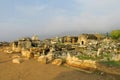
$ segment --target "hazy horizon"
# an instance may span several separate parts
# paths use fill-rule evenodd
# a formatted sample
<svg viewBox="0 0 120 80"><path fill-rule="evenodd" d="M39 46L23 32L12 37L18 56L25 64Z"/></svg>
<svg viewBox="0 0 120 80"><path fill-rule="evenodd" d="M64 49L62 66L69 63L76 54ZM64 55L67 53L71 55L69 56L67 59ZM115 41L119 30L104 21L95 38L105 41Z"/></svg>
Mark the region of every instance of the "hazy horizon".
<svg viewBox="0 0 120 80"><path fill-rule="evenodd" d="M67 35L78 35L82 33L105 33L111 31L111 30L120 29L120 5L119 6L120 0L18 0L1 0L0 3L0 41L4 41L15 40L19 38L28 36L29 37L36 34L39 35L39 38L42 39L49 37Z"/></svg>

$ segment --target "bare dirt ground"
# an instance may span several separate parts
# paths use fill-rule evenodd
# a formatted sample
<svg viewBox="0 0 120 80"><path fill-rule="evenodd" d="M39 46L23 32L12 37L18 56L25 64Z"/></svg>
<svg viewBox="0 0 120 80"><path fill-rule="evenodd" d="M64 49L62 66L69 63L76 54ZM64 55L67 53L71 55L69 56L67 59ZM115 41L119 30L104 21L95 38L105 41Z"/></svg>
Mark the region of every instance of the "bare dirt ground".
<svg viewBox="0 0 120 80"><path fill-rule="evenodd" d="M34 60L27 60L20 64L13 64L11 60L11 54L6 54L0 53L0 80L120 80L120 79L119 75L115 75L105 74L101 75L96 73L87 73L79 71L63 66L58 66L50 64L41 64L38 62Z"/></svg>

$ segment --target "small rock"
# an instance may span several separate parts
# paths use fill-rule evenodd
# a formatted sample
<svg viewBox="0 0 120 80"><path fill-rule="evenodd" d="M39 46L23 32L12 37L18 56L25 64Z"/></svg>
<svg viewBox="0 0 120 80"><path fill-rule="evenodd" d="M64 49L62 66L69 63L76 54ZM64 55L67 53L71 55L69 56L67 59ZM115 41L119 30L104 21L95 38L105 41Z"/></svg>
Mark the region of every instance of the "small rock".
<svg viewBox="0 0 120 80"><path fill-rule="evenodd" d="M102 54L102 50L103 52L102 48L98 48L97 55L97 56L101 56L99 55Z"/></svg>
<svg viewBox="0 0 120 80"><path fill-rule="evenodd" d="M46 56L48 60L48 62L52 62L50 61L54 60L54 55L52 53L48 53Z"/></svg>
<svg viewBox="0 0 120 80"><path fill-rule="evenodd" d="M62 59L56 59L51 63L57 65L59 66L62 65L63 62Z"/></svg>
<svg viewBox="0 0 120 80"><path fill-rule="evenodd" d="M113 56L112 59L114 61L120 61L120 54L117 54Z"/></svg>
<svg viewBox="0 0 120 80"><path fill-rule="evenodd" d="M43 56L38 57L38 62L45 64L47 64L47 60L46 56L43 55Z"/></svg>
<svg viewBox="0 0 120 80"><path fill-rule="evenodd" d="M19 64L23 62L22 59L18 58L16 58L11 61L14 63Z"/></svg>
<svg viewBox="0 0 120 80"><path fill-rule="evenodd" d="M35 56L28 50L22 50L22 52L21 52L23 57L25 57L29 59Z"/></svg>

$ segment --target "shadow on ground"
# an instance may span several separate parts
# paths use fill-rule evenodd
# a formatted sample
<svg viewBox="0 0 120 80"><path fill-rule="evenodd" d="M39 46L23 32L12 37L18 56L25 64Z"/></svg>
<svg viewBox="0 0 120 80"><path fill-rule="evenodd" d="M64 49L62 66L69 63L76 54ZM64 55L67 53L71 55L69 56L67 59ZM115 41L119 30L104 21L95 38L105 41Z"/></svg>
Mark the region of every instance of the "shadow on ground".
<svg viewBox="0 0 120 80"><path fill-rule="evenodd" d="M54 80L120 80L120 79L119 75L115 75L107 74L103 73L105 74L100 74L100 72L88 73L83 72L79 71L72 71L68 72L63 72L59 74L59 75L54 78Z"/></svg>

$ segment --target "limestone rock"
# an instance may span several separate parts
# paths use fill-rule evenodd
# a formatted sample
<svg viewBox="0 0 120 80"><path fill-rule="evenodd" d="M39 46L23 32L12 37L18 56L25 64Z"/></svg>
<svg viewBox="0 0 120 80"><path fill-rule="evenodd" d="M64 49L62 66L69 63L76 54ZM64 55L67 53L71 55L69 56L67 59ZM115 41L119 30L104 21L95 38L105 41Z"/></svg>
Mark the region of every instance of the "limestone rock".
<svg viewBox="0 0 120 80"><path fill-rule="evenodd" d="M112 58L113 61L120 61L120 54L116 54L118 55L114 55Z"/></svg>
<svg viewBox="0 0 120 80"><path fill-rule="evenodd" d="M16 58L11 61L14 63L19 64L23 62L23 60L19 58Z"/></svg>
<svg viewBox="0 0 120 80"><path fill-rule="evenodd" d="M54 56L52 52L51 52L46 55L46 56L48 60L48 62L52 62L50 61L54 60Z"/></svg>
<svg viewBox="0 0 120 80"><path fill-rule="evenodd" d="M30 43L32 42L28 40L26 41L25 42L25 47L27 48L31 48L32 43Z"/></svg>
<svg viewBox="0 0 120 80"><path fill-rule="evenodd" d="M97 55L98 56L103 53L101 52L103 51L102 48L98 48Z"/></svg>
<svg viewBox="0 0 120 80"><path fill-rule="evenodd" d="M57 65L59 66L62 65L63 62L62 59L56 59L51 63Z"/></svg>
<svg viewBox="0 0 120 80"><path fill-rule="evenodd" d="M39 40L39 39L38 35L34 35L32 38L32 40Z"/></svg>
<svg viewBox="0 0 120 80"><path fill-rule="evenodd" d="M17 53L21 52L21 48L18 42L13 42L11 46L13 52L17 52Z"/></svg>
<svg viewBox="0 0 120 80"><path fill-rule="evenodd" d="M12 51L11 47L3 47L2 51L5 53L6 53L10 54L14 52Z"/></svg>
<svg viewBox="0 0 120 80"><path fill-rule="evenodd" d="M34 57L34 55L28 50L22 50L22 52L21 52L23 57L25 57L29 59Z"/></svg>
<svg viewBox="0 0 120 80"><path fill-rule="evenodd" d="M93 70L97 68L96 63L96 61L88 60L81 60L73 56L72 58L68 53L68 56L66 60L66 63L71 66L84 69L87 70L91 70L92 69Z"/></svg>
<svg viewBox="0 0 120 80"><path fill-rule="evenodd" d="M10 54L14 52L10 50L4 50L4 52Z"/></svg>
<svg viewBox="0 0 120 80"><path fill-rule="evenodd" d="M38 59L38 58L40 55L40 53L38 52L34 54L34 59Z"/></svg>
<svg viewBox="0 0 120 80"><path fill-rule="evenodd" d="M38 62L45 64L47 64L47 57L43 55L39 57L38 58Z"/></svg>

